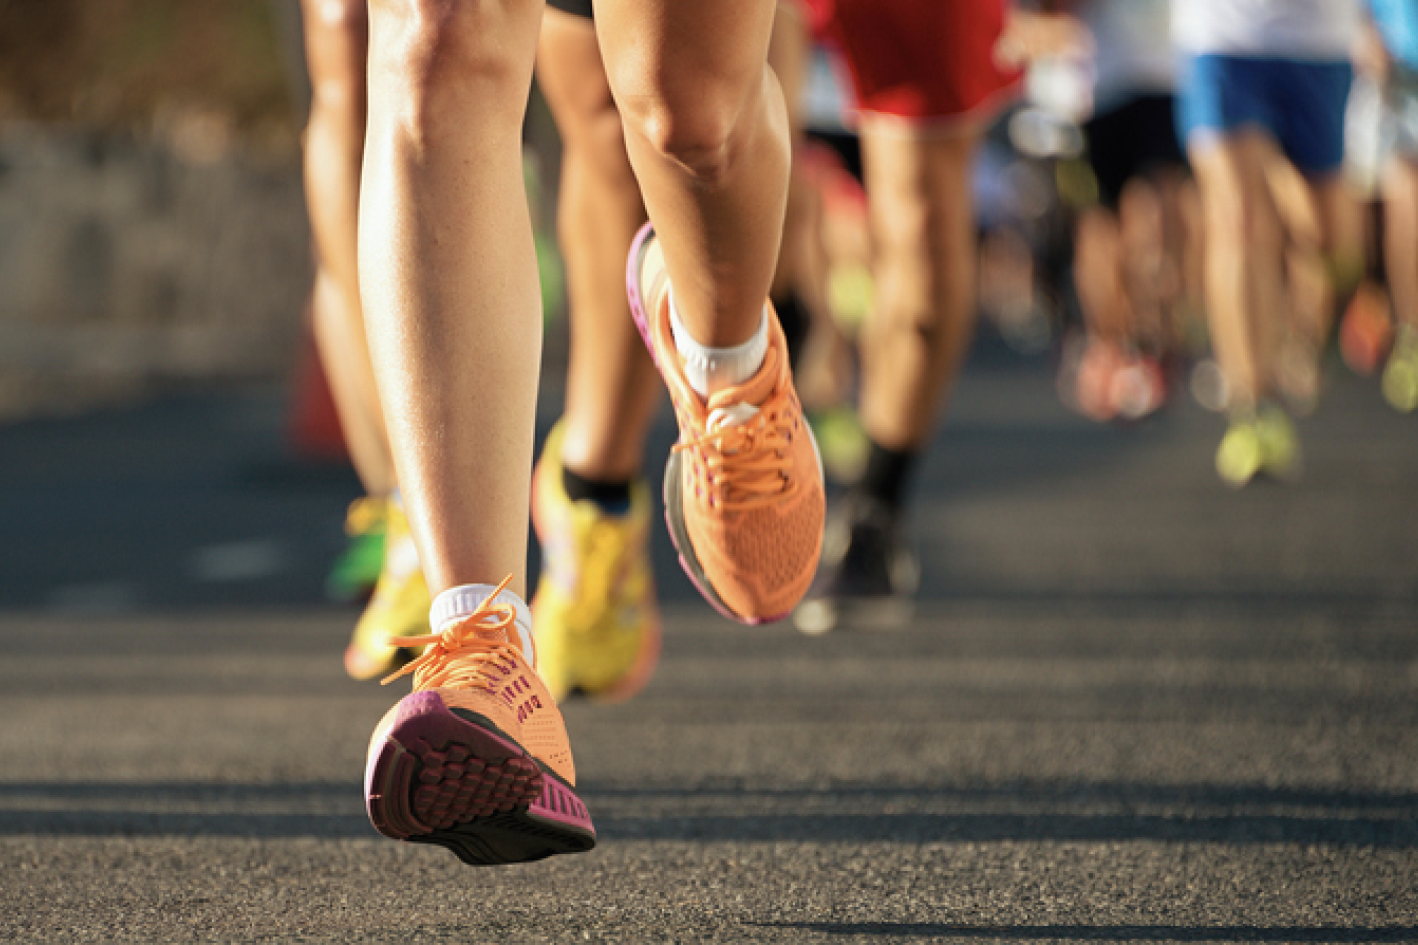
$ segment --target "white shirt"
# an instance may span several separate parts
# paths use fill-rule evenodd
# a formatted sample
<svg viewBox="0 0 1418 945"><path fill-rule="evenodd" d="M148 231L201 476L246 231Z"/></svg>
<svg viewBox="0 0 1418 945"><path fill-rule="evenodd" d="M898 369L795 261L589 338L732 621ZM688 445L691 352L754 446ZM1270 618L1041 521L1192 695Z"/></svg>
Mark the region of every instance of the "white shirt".
<svg viewBox="0 0 1418 945"><path fill-rule="evenodd" d="M1096 50L1094 95L1100 110L1140 93L1169 92L1174 89L1174 60L1169 27L1169 0L1089 0L1076 6L1076 13L1093 34ZM1181 5L1189 0L1176 0Z"/></svg>
<svg viewBox="0 0 1418 945"><path fill-rule="evenodd" d="M1193 55L1210 54L1323 61L1349 59L1351 45L1360 21L1360 0L1175 0L1172 5L1173 42L1180 51Z"/></svg>

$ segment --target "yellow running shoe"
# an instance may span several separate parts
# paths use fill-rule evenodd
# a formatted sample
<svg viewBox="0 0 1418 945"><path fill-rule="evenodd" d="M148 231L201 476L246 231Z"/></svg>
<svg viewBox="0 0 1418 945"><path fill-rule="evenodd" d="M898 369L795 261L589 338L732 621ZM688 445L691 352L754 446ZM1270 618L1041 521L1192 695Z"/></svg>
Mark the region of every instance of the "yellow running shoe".
<svg viewBox="0 0 1418 945"><path fill-rule="evenodd" d="M1264 406L1253 416L1234 419L1223 438L1216 456L1216 469L1222 480L1234 488L1242 488L1259 474L1279 481L1291 481L1299 477L1301 466L1300 446L1293 423L1284 410L1274 406Z"/></svg>
<svg viewBox="0 0 1418 945"><path fill-rule="evenodd" d="M562 714L537 673L531 628L516 598L504 593L509 577L468 615L441 626L439 631L390 641L403 648L425 651L386 682L414 671L413 691L387 712L372 734L365 773L366 810L378 832L391 838L445 846L471 866L533 861L556 854L589 851L596 843L596 832L585 806L575 791L575 770Z"/></svg>
<svg viewBox="0 0 1418 945"><path fill-rule="evenodd" d="M630 508L625 515L611 515L591 501L573 502L564 490L561 457L563 425L559 422L548 437L532 481L532 520L542 551L542 574L531 605L537 637L538 671L557 700L576 690L603 701L621 701L634 696L649 681L660 652L661 628L647 546L650 518L650 498L643 482L632 484Z"/></svg>
<svg viewBox="0 0 1418 945"><path fill-rule="evenodd" d="M1255 424L1261 455L1261 471L1271 478L1282 481L1292 481L1301 474L1301 456L1298 436L1290 416L1277 406L1266 406L1258 413Z"/></svg>
<svg viewBox="0 0 1418 945"><path fill-rule="evenodd" d="M407 637L426 631L431 598L419 562L417 552L405 514L395 501L388 504L384 562L371 599L357 623L344 656L344 664L348 674L356 680L373 679L399 668L415 656L411 650L389 643L389 637Z"/></svg>
<svg viewBox="0 0 1418 945"><path fill-rule="evenodd" d="M1216 472L1227 485L1239 489L1248 484L1260 470L1262 465L1261 446L1254 418L1247 417L1232 420L1219 446L1215 459Z"/></svg>
<svg viewBox="0 0 1418 945"><path fill-rule="evenodd" d="M1391 406L1402 413L1410 413L1418 408L1418 329L1405 324L1399 330L1396 342L1382 374L1381 385L1384 396Z"/></svg>

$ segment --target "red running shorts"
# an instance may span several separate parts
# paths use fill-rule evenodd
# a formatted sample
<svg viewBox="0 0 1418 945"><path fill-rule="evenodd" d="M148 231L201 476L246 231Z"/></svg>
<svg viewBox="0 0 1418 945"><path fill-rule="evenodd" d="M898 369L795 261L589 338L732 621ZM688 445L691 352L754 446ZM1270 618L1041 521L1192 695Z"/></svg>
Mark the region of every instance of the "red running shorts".
<svg viewBox="0 0 1418 945"><path fill-rule="evenodd" d="M1001 70L994 60L994 48L1005 23L1006 0L804 0L817 36L840 52L851 74L859 111L896 117L914 124L949 126L974 119L987 120L1019 89L1021 73Z"/></svg>

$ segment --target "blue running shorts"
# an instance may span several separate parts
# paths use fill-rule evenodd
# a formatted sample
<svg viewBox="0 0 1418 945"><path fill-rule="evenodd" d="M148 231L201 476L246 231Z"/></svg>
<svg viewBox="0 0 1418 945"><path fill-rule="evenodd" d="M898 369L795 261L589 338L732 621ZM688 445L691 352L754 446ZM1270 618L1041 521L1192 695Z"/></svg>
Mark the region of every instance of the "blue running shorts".
<svg viewBox="0 0 1418 945"><path fill-rule="evenodd" d="M1258 128L1270 134L1299 170L1312 176L1336 172L1343 162L1345 109L1352 80L1352 65L1342 61L1305 61L1206 54L1185 59L1180 68L1177 119L1179 136L1189 144L1206 137L1224 135L1246 127Z"/></svg>

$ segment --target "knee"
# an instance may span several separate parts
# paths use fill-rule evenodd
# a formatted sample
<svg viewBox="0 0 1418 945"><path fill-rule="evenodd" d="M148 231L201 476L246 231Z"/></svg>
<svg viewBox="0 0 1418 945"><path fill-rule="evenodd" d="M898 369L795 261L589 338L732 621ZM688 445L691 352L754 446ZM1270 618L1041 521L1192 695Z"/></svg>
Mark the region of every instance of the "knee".
<svg viewBox="0 0 1418 945"><path fill-rule="evenodd" d="M516 32L530 5L519 0L370 0L372 34L369 78L372 86L381 83L408 110L414 128L429 120L429 107L458 96L456 90L472 83L485 85L499 103L514 97L519 114L525 103L518 90L530 80L530 54L525 56L509 30Z"/></svg>
<svg viewBox="0 0 1418 945"><path fill-rule="evenodd" d="M1116 261L1119 250L1119 227L1116 217L1105 209L1095 208L1081 213L1076 224L1075 245L1075 260L1081 265L1099 265Z"/></svg>
<svg viewBox="0 0 1418 945"><path fill-rule="evenodd" d="M1214 253L1235 257L1252 252L1265 252L1280 247L1280 227L1273 211L1260 205L1259 201L1239 199L1234 201L1209 200L1205 208L1206 244Z"/></svg>
<svg viewBox="0 0 1418 945"><path fill-rule="evenodd" d="M743 118L752 98L743 83L720 77L696 78L667 74L648 81L624 81L619 101L627 134L636 136L666 160L682 167L705 184L712 185L731 173L738 154Z"/></svg>
<svg viewBox="0 0 1418 945"><path fill-rule="evenodd" d="M342 38L351 43L362 43L367 35L368 21L368 0L303 0L303 15L307 32L326 36Z"/></svg>
<svg viewBox="0 0 1418 945"><path fill-rule="evenodd" d="M308 0L304 5L308 51L307 60L312 90L312 107L316 110L351 112L363 108L365 85L365 65L368 37L367 3L363 0Z"/></svg>

